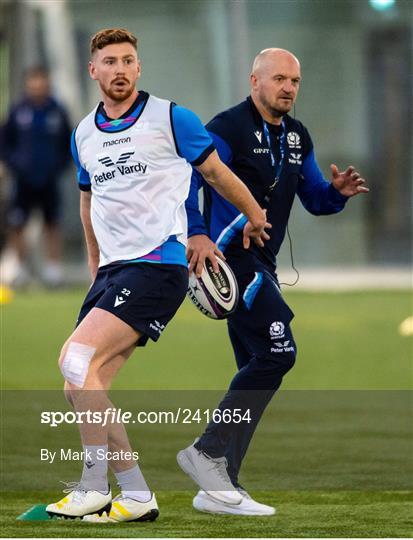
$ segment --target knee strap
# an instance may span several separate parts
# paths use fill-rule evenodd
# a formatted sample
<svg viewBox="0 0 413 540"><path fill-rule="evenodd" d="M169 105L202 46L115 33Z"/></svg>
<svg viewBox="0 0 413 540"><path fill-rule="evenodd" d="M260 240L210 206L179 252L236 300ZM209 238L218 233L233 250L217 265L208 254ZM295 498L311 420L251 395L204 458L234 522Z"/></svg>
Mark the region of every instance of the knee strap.
<svg viewBox="0 0 413 540"><path fill-rule="evenodd" d="M96 350L94 347L74 342L70 342L60 367L62 373L65 380L70 383L82 388L85 382L90 362Z"/></svg>

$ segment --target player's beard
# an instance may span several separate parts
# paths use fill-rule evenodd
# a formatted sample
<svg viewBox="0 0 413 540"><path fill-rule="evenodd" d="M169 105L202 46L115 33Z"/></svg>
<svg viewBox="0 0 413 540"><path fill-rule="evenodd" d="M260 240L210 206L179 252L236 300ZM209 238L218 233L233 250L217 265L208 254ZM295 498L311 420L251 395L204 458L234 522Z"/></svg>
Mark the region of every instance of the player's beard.
<svg viewBox="0 0 413 540"><path fill-rule="evenodd" d="M116 85L112 84L107 87L101 86L101 89L105 95L109 97L112 100L116 102L121 102L127 100L135 90L135 85L133 84L126 85L121 88L117 88Z"/></svg>

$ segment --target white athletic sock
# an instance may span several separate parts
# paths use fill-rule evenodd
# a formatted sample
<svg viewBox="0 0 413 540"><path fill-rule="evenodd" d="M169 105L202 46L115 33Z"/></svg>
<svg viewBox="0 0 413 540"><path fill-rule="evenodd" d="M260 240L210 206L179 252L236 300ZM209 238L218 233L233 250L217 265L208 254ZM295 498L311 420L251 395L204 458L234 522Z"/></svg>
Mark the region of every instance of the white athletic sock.
<svg viewBox="0 0 413 540"><path fill-rule="evenodd" d="M148 486L138 465L135 466L127 470L115 473L115 476L120 487L123 497L131 498L140 502L148 502L152 496Z"/></svg>
<svg viewBox="0 0 413 540"><path fill-rule="evenodd" d="M108 445L84 445L83 448L85 455L82 475L81 480L81 488L85 490L91 490L98 491L102 493L108 493L108 481L107 477L108 469L108 465L106 457L102 459L103 456L106 456L108 449Z"/></svg>

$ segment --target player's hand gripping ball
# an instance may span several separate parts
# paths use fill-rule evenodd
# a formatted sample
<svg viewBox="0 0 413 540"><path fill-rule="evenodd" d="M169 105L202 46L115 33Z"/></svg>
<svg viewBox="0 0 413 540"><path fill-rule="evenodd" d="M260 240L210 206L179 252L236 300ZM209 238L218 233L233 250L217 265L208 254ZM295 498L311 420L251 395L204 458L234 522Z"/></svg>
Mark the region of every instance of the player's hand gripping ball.
<svg viewBox="0 0 413 540"><path fill-rule="evenodd" d="M198 309L207 316L213 319L223 319L235 311L237 306L239 294L237 281L229 265L219 258L217 259L220 269L218 273L214 272L210 261L206 258L200 279L196 277L193 271L189 278L189 285L187 295Z"/></svg>

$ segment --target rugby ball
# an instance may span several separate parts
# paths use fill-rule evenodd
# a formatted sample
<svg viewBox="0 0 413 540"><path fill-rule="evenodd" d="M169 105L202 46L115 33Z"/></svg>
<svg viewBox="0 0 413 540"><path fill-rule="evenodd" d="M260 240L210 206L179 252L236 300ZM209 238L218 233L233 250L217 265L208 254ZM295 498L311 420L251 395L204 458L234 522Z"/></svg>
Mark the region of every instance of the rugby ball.
<svg viewBox="0 0 413 540"><path fill-rule="evenodd" d="M213 319L223 319L235 311L237 306L239 293L236 279L229 265L222 260L217 258L220 269L218 273L214 272L211 262L206 258L201 277L198 279L193 271L189 278L189 285L187 295L198 309L205 315Z"/></svg>

